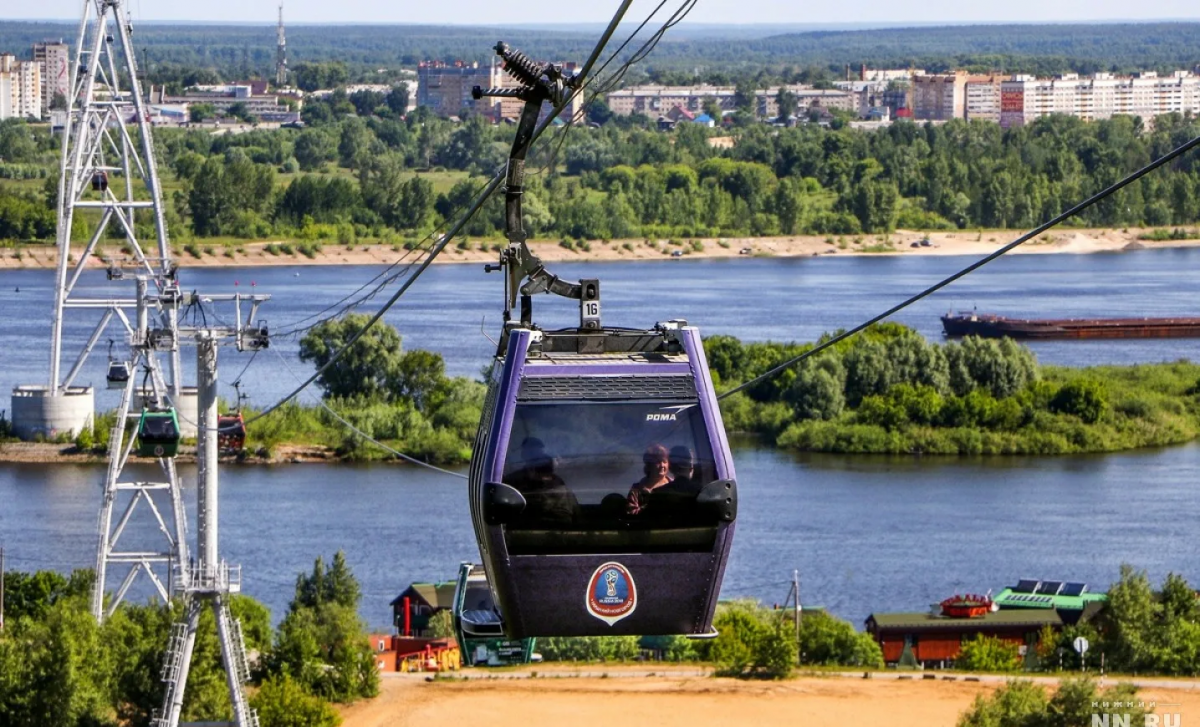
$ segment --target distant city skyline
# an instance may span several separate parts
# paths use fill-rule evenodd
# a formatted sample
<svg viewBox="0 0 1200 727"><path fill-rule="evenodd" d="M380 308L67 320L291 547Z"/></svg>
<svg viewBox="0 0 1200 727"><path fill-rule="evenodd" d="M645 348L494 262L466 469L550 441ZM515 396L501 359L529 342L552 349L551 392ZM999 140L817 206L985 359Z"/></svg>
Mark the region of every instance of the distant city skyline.
<svg viewBox="0 0 1200 727"><path fill-rule="evenodd" d="M776 0L701 0L688 18L694 23L891 25L907 23L924 24L1066 22L1070 23L1169 20L1200 20L1200 10L1195 3L1178 0L1149 0L1135 5L1115 0L1077 0L1049 3L1037 0L1011 0L1006 4L969 4L948 0L863 0L852 7L830 3L784 4ZM593 23L607 20L616 7L616 0L602 3L527 4L523 6L479 0L452 0L436 3L401 3L373 0L285 0L285 19L297 23L321 23L485 25L567 23ZM182 0L126 0L135 22L162 21L194 21L239 23L274 22L278 0L209 0L203 4ZM6 1L0 19L19 20L69 20L79 17L82 0L43 0L39 2ZM650 0L635 0L628 17L639 21L655 4Z"/></svg>

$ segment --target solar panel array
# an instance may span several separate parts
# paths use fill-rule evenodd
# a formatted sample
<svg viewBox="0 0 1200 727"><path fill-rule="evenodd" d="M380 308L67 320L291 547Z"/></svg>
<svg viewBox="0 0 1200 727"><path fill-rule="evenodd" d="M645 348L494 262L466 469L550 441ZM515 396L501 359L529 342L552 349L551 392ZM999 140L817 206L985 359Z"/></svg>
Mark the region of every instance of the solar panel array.
<svg viewBox="0 0 1200 727"><path fill-rule="evenodd" d="M1049 604L1053 603L1053 598L1049 596L1036 595L1030 594L1013 594L1004 599L1007 603L1019 603L1032 605L1039 604Z"/></svg>
<svg viewBox="0 0 1200 727"><path fill-rule="evenodd" d="M1077 597L1083 595L1088 589L1087 585L1083 583L1068 582L1064 586L1060 595Z"/></svg>
<svg viewBox="0 0 1200 727"><path fill-rule="evenodd" d="M1040 581L1037 580L1021 579L1015 587L1010 590L1019 593L1034 593L1040 584Z"/></svg>
<svg viewBox="0 0 1200 727"><path fill-rule="evenodd" d="M1053 596L1054 595L1058 595L1064 583L1059 581L1044 581L1040 586L1036 592L1039 593Z"/></svg>

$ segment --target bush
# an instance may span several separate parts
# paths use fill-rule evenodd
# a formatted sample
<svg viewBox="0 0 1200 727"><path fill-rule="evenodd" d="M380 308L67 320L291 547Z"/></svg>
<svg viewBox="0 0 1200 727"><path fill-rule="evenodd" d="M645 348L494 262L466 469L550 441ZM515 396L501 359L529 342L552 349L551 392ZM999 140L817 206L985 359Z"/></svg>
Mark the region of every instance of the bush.
<svg viewBox="0 0 1200 727"><path fill-rule="evenodd" d="M1056 412L1076 416L1086 423L1092 424L1100 421L1108 409L1108 398L1105 388L1100 382L1092 380L1085 380L1068 383L1061 387L1050 403L1050 409Z"/></svg>
<svg viewBox="0 0 1200 727"><path fill-rule="evenodd" d="M628 661L636 658L639 653L638 636L605 636L603 637L551 637L539 638L537 643L539 651L545 661L601 662Z"/></svg>
<svg viewBox="0 0 1200 727"><path fill-rule="evenodd" d="M286 674L276 679L268 679L264 681L258 691L250 700L251 707L257 711L262 727L335 727L341 724L341 718L330 704L319 698L309 694L294 680Z"/></svg>
<svg viewBox="0 0 1200 727"><path fill-rule="evenodd" d="M1021 668L1019 649L1018 645L991 636L979 635L963 644L959 657L955 661L955 667L968 671L997 672L1015 672Z"/></svg>
<svg viewBox="0 0 1200 727"><path fill-rule="evenodd" d="M851 624L821 611L804 612L801 620L800 647L802 663L833 666L883 667L884 663L881 648L870 635L856 631Z"/></svg>
<svg viewBox="0 0 1200 727"><path fill-rule="evenodd" d="M719 634L708 646L708 658L715 663L717 676L745 677L758 676L777 679L789 676L795 663L797 651L793 628L781 618L781 614L764 609L754 602L740 601L720 606L713 624Z"/></svg>

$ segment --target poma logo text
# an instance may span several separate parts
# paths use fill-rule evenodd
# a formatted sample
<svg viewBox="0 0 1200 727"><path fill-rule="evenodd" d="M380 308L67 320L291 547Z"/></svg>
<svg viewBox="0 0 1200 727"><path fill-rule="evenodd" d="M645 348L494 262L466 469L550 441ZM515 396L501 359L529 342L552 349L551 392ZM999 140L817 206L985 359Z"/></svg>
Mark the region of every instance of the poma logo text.
<svg viewBox="0 0 1200 727"><path fill-rule="evenodd" d="M1157 714L1145 714L1143 724L1133 725L1130 714L1104 714L1092 713L1091 727L1181 727L1181 715L1177 713Z"/></svg>
<svg viewBox="0 0 1200 727"><path fill-rule="evenodd" d="M677 415L673 413L651 413L646 415L646 422L652 422L677 421Z"/></svg>

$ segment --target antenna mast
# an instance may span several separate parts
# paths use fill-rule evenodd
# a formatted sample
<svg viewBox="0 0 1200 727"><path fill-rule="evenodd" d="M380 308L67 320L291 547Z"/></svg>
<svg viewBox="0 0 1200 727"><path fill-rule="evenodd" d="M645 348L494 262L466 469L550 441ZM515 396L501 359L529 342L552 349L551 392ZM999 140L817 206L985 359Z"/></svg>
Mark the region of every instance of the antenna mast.
<svg viewBox="0 0 1200 727"><path fill-rule="evenodd" d="M287 60L285 30L283 20L283 5L281 1L278 8L277 45L276 70L275 81L276 87L281 88L287 85Z"/></svg>

